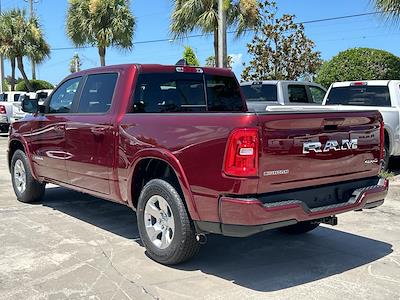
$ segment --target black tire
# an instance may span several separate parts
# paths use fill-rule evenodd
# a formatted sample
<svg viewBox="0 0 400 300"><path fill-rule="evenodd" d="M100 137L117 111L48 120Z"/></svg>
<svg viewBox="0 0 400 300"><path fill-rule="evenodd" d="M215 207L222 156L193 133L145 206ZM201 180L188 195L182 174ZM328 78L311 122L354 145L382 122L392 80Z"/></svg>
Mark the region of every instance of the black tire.
<svg viewBox="0 0 400 300"><path fill-rule="evenodd" d="M0 126L0 133L8 133L9 129L9 125L7 123L6 125L2 124Z"/></svg>
<svg viewBox="0 0 400 300"><path fill-rule="evenodd" d="M288 234L301 234L306 233L315 229L319 226L319 223L314 223L311 221L308 221L304 222L300 222L296 224L280 228L280 232L281 231Z"/></svg>
<svg viewBox="0 0 400 300"><path fill-rule="evenodd" d="M385 142L384 149L384 155L383 159L381 163L381 171L387 171L389 166L390 156L390 150L388 142Z"/></svg>
<svg viewBox="0 0 400 300"><path fill-rule="evenodd" d="M18 201L25 203L31 203L35 202L40 201L43 196L45 192L45 184L41 183L34 179L29 168L26 154L20 150L16 150L12 157L11 164L11 175L13 187L15 193ZM17 188L17 184L15 176L15 169L17 161L21 161L23 165L25 170L26 186L22 192Z"/></svg>
<svg viewBox="0 0 400 300"><path fill-rule="evenodd" d="M188 260L198 253L200 245L196 240L195 231L193 223L180 196L174 187L166 181L159 179L153 179L146 184L141 192L138 202L137 209L137 223L140 236L150 258L162 264L169 265L173 265L181 263ZM150 239L145 226L145 206L152 196L160 196L166 200L172 211L175 225L175 230L170 244L166 249L161 249L154 244Z"/></svg>

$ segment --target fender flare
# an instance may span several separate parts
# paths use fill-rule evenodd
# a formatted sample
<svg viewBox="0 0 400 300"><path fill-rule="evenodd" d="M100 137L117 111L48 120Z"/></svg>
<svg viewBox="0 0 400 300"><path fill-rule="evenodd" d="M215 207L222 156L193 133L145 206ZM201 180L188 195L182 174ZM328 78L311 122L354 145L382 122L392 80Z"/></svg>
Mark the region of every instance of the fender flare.
<svg viewBox="0 0 400 300"><path fill-rule="evenodd" d="M170 166L175 173L178 180L184 196L184 200L188 209L190 215L193 220L199 220L199 216L194 200L193 195L190 189L190 186L182 166L177 158L169 151L165 149L155 148L151 148L138 151L133 158L133 162L129 168L128 183L127 181L128 187L127 186L128 196L128 203L130 207L134 207L133 203L132 194L132 189L133 175L135 171L137 166L142 160L147 159L157 159L163 161Z"/></svg>
<svg viewBox="0 0 400 300"><path fill-rule="evenodd" d="M390 125L386 124L385 123L384 131L388 133L387 134L389 139L389 151L391 157L393 155L394 147L394 132Z"/></svg>
<svg viewBox="0 0 400 300"><path fill-rule="evenodd" d="M32 157L31 153L29 149L29 146L25 138L21 135L15 135L11 137L9 141L9 147L8 151L10 151L10 146L13 142L17 142L21 143L24 149L24 151L28 159L27 163L33 178L36 180L38 180L38 178L35 171L33 167L32 161ZM10 152L9 154L8 152L8 160L10 166L12 158L11 153ZM11 173L11 169L10 167L10 171Z"/></svg>

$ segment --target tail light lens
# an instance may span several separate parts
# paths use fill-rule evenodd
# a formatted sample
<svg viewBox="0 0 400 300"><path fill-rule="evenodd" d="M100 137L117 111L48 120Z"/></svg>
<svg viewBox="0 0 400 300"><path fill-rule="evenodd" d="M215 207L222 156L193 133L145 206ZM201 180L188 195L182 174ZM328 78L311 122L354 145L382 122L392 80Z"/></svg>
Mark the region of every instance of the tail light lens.
<svg viewBox="0 0 400 300"><path fill-rule="evenodd" d="M224 172L227 175L238 177L250 177L258 175L258 161L259 139L258 129L254 128L244 128L242 129L236 129L230 134L225 155Z"/></svg>
<svg viewBox="0 0 400 300"><path fill-rule="evenodd" d="M6 114L6 112L7 114L6 109L4 105L0 105L0 114Z"/></svg>
<svg viewBox="0 0 400 300"><path fill-rule="evenodd" d="M385 155L384 150L385 152L385 137L384 126L384 122L385 121L381 120L380 133L380 159L383 160Z"/></svg>

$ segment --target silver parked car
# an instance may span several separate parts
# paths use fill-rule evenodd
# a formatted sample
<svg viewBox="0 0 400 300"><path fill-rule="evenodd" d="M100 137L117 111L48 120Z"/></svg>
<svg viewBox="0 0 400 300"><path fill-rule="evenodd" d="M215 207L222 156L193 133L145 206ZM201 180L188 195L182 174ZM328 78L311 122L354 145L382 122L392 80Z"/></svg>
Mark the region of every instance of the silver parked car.
<svg viewBox="0 0 400 300"><path fill-rule="evenodd" d="M310 82L292 81L280 81L271 80L269 81L253 81L241 83L241 88L246 100L249 110L254 111L265 111L268 105L318 105L322 104L326 92L325 88L318 84Z"/></svg>

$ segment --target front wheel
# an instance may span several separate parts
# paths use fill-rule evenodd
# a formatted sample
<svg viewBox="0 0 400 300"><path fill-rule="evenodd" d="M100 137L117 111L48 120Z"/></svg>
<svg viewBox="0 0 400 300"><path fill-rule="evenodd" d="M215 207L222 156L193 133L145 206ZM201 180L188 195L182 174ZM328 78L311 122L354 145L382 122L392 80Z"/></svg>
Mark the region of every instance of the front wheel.
<svg viewBox="0 0 400 300"><path fill-rule="evenodd" d="M34 179L30 171L26 154L20 150L16 150L12 158L11 165L11 172L13 188L18 200L25 203L30 203L38 201L43 197L45 190L45 184L41 183Z"/></svg>
<svg viewBox="0 0 400 300"><path fill-rule="evenodd" d="M280 228L280 231L290 234L302 234L311 231L315 229L319 226L319 223L310 221L306 221L304 222L300 222L296 224Z"/></svg>
<svg viewBox="0 0 400 300"><path fill-rule="evenodd" d="M180 196L174 187L166 181L159 179L153 179L145 185L140 195L137 208L137 221L140 236L150 258L162 264L171 265L177 264L186 261L195 255L199 250L200 246L195 237L195 229L184 204Z"/></svg>

